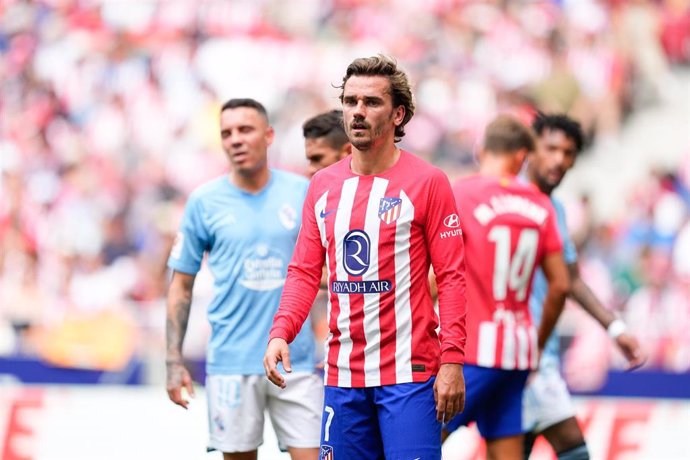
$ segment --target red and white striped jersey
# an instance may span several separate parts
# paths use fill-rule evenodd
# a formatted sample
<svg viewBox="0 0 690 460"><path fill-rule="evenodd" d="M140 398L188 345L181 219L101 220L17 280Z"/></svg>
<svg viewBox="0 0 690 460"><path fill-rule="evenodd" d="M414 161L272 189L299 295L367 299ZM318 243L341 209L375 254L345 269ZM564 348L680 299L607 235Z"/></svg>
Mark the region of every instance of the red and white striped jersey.
<svg viewBox="0 0 690 460"><path fill-rule="evenodd" d="M515 177L498 177L475 175L459 180L453 188L464 232L464 240L468 263L468 279L467 300L472 309L467 326L468 341L466 362L483 367L507 369L536 369L538 364L537 332L529 311L529 299L533 275L546 254L562 250L555 212L548 197L531 184L521 182Z"/></svg>
<svg viewBox="0 0 690 460"><path fill-rule="evenodd" d="M460 363L464 362L466 302L465 293L464 254L461 228L449 181L443 172L410 153L402 151L399 160L393 167L381 174L361 176L351 173L349 157L317 173L312 180L304 205L302 226L289 269L280 305L270 336L284 338L289 342L295 337L306 317L318 288L324 261L328 266L329 294L328 313L329 331L326 354L326 385L343 387L365 387L424 381L436 373L441 363ZM435 314L428 281L430 261L436 274L439 293L439 315Z"/></svg>

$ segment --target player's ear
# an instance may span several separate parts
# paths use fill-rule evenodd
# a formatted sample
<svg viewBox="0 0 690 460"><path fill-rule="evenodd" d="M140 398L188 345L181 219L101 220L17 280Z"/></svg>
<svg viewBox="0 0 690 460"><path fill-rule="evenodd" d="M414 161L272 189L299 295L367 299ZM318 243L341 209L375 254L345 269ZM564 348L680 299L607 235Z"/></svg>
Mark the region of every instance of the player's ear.
<svg viewBox="0 0 690 460"><path fill-rule="evenodd" d="M532 151L525 148L522 148L517 151L515 155L518 162L521 164L526 160L531 152Z"/></svg>
<svg viewBox="0 0 690 460"><path fill-rule="evenodd" d="M266 129L264 136L265 136L265 141L267 146L269 146L272 144L275 137L275 132L273 127L269 125Z"/></svg>
<svg viewBox="0 0 690 460"><path fill-rule="evenodd" d="M405 115L406 111L404 105L400 105L395 108L394 109L393 114L393 118L395 126L400 126L403 122Z"/></svg>

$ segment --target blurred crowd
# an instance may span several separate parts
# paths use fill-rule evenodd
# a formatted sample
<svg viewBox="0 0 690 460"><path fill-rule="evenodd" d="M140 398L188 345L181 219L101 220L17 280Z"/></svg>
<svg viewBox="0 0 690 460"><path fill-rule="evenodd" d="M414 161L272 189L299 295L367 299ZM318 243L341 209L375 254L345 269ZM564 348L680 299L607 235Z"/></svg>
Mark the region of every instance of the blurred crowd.
<svg viewBox="0 0 690 460"><path fill-rule="evenodd" d="M397 58L410 75L415 87L417 109L402 146L442 166L452 178L472 168L474 147L485 123L499 111L510 111L527 118L536 110L567 112L583 122L590 145L617 134L630 114L673 97L672 69L690 64L690 0L476 0L341 0L133 1L83 0L6 0L0 3L0 355L38 356L57 365L117 370L135 354L163 348L166 273L165 263L187 194L199 183L226 170L217 130L219 104L231 97L253 97L266 104L278 137L270 152L272 165L302 172L305 168L301 124L309 116L338 106L336 88L352 58L384 52ZM569 208L585 274L611 308L618 310L650 351L649 367L685 372L690 370L690 161L672 171L652 171L636 195L620 200L629 210L624 221L594 221L587 206L597 197L571 197ZM572 357L586 352L593 341L579 340L597 328L573 327ZM196 310L203 310L210 286L203 274L197 284ZM203 353L203 333L190 334L189 343Z"/></svg>

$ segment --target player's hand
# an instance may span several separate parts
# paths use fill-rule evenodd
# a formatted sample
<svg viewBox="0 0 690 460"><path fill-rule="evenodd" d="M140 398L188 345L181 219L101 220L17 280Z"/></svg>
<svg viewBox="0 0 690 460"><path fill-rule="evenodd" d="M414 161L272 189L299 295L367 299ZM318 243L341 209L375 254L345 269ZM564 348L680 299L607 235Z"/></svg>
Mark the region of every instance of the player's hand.
<svg viewBox="0 0 690 460"><path fill-rule="evenodd" d="M168 362L166 365L167 374L166 383L167 392L170 400L185 409L188 409L189 401L183 393L183 388L189 397L194 397L194 391L192 378L184 365L180 362Z"/></svg>
<svg viewBox="0 0 690 460"><path fill-rule="evenodd" d="M290 373L291 371L289 346L283 338L274 338L269 341L263 362L267 378L273 383L283 389L286 387L285 378L280 373L277 367L278 362L282 362L286 372Z"/></svg>
<svg viewBox="0 0 690 460"><path fill-rule="evenodd" d="M636 338L628 333L622 333L614 340L628 362L628 370L633 370L639 367L645 363L647 358L641 348Z"/></svg>
<svg viewBox="0 0 690 460"><path fill-rule="evenodd" d="M443 423L450 421L453 417L464 410L465 400L465 385L462 365L447 363L440 366L434 385L434 397L436 402L437 420Z"/></svg>

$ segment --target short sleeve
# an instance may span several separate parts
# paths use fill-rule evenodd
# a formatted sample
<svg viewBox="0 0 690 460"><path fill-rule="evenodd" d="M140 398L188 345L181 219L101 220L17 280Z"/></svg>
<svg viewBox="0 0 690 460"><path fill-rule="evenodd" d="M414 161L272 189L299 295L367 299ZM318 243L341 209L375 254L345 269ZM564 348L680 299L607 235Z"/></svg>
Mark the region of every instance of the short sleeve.
<svg viewBox="0 0 690 460"><path fill-rule="evenodd" d="M209 238L203 217L203 212L202 203L198 196L192 195L186 204L184 215L168 260L168 267L177 271L189 274L195 274L199 271L204 254L209 249Z"/></svg>

